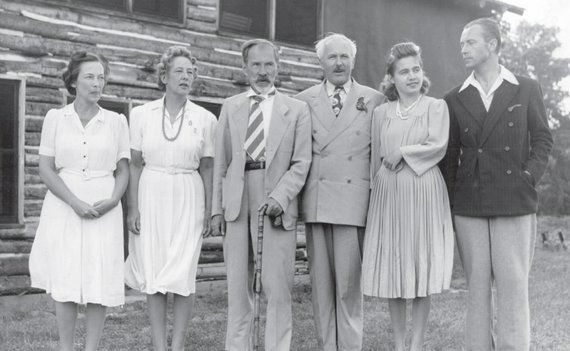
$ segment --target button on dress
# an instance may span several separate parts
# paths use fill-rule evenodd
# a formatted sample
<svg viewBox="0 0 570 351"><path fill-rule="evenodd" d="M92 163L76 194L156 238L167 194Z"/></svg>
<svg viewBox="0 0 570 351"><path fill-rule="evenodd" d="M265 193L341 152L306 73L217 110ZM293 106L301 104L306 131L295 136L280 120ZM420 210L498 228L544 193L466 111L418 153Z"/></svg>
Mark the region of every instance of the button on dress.
<svg viewBox="0 0 570 351"><path fill-rule="evenodd" d="M118 205L98 219L84 219L78 216L70 206L48 191L45 197L36 234L30 256L29 266L32 286L43 289L59 302L91 303L111 306L124 305L123 240L123 222L122 207ZM59 109L52 109L47 113L43 124L39 154L55 158L55 165L59 175L70 191L82 201L91 204L111 197L115 184L113 173L119 160L130 158L128 125L125 116L101 108L84 128L72 104Z"/></svg>

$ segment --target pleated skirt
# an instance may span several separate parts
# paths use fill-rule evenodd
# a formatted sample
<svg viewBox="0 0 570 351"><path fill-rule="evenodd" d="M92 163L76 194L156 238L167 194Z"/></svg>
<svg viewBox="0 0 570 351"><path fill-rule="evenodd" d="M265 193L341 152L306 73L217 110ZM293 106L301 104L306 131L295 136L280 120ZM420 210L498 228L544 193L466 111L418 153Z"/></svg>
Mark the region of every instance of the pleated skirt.
<svg viewBox="0 0 570 351"><path fill-rule="evenodd" d="M89 303L116 306L124 304L123 237L123 222L122 207L118 205L98 219L84 219L78 216L70 206L48 191L44 200L39 223L30 256L29 267L32 287L43 289L57 301L62 302ZM79 175L62 172L59 175L71 192L84 202L92 204L97 201L110 198L116 181L112 175L101 177L86 179Z"/></svg>
<svg viewBox="0 0 570 351"><path fill-rule="evenodd" d="M187 296L195 292L195 280L199 255L201 250L205 203L205 198L203 182L198 172L175 174L169 174L143 168L139 183L140 235L129 233L129 255L125 263L125 281L128 286L148 294L173 292L179 295Z"/></svg>
<svg viewBox="0 0 570 351"><path fill-rule="evenodd" d="M386 298L409 298L422 297L441 292L450 286L453 263L454 237L448 196L444 180L438 167L433 167L421 176L416 175L409 166L405 165L401 171L393 172L381 167L373 180L373 184L365 234L362 273L363 291L365 295Z"/></svg>

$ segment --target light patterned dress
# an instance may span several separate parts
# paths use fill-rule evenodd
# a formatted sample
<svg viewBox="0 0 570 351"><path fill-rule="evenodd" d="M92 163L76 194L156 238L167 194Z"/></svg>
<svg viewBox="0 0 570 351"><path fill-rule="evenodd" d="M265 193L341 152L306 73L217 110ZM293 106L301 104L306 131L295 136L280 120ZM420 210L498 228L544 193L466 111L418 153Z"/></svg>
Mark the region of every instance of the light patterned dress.
<svg viewBox="0 0 570 351"><path fill-rule="evenodd" d="M32 286L43 289L59 302L91 303L112 306L124 305L123 240L123 221L122 208L119 204L97 220L80 218L69 205L48 191L44 200L38 227L30 256L29 266ZM115 184L113 173L119 160L130 158L128 125L125 116L101 108L84 128L72 104L61 109L50 110L44 119L39 154L55 158L55 165L59 175L70 191L82 201L91 204L111 197Z"/></svg>
<svg viewBox="0 0 570 351"><path fill-rule="evenodd" d="M138 194L138 202L141 226L139 235L129 234L129 255L126 262L126 285L148 294L173 292L180 295L187 296L195 292L195 279L198 261L201 248L203 224L205 212L205 197L203 181L198 171L201 158L214 156L214 132L217 121L214 115L203 108L189 101L172 124L166 110L166 119L162 116L164 99L160 99L132 109L130 121L131 148L142 152L144 164L139 183ZM164 133L171 138L175 136L181 127L179 136L172 142L164 138Z"/></svg>
<svg viewBox="0 0 570 351"><path fill-rule="evenodd" d="M424 96L404 120L396 116L396 102L389 102L378 107L374 112L372 128L371 195L364 245L362 282L364 295L388 298L408 298L423 297L449 289L453 262L454 239L448 195L442 175L437 165L445 154L448 139L449 117L447 106L444 101ZM404 157L399 171L390 171L382 165L382 158L391 153L398 147Z"/></svg>

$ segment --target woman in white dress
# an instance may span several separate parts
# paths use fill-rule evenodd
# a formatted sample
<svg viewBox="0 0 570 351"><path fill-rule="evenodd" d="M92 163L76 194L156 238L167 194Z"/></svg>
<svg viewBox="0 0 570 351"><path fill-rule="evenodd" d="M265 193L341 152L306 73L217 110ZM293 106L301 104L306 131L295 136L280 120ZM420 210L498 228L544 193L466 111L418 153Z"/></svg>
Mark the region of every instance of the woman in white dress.
<svg viewBox="0 0 570 351"><path fill-rule="evenodd" d="M445 101L425 96L430 83L424 75L420 49L416 44L408 42L395 45L391 50L387 63L387 73L382 89L389 102L378 107L374 112L372 125L371 178L372 190L364 242L363 267L363 290L365 295L388 298L396 351L405 350L406 314L407 298L413 301L413 320L410 350L421 350L430 307L430 296L449 288L453 262L453 231L447 190L441 173L437 165L446 152L449 129L449 115Z"/></svg>
<svg viewBox="0 0 570 351"><path fill-rule="evenodd" d="M31 252L29 265L32 286L43 289L54 298L61 350L73 350L77 308L77 304L86 304L86 339L85 350L96 350L101 336L105 317L106 306L124 305L123 260L123 224L122 207L117 205L126 189L129 176L128 158L130 158L128 125L124 116L101 108L97 103L101 96L109 70L106 59L92 53L78 52L73 54L63 77L66 88L75 98L73 103L62 108L49 110L44 120L39 151L39 174L48 189L43 205L39 223Z"/></svg>
<svg viewBox="0 0 570 351"><path fill-rule="evenodd" d="M172 351L183 350L187 328L191 315L194 300L196 271L203 236L209 235L210 229L214 131L217 121L213 114L188 100L193 80L197 74L196 60L185 47L175 46L169 48L163 55L158 65L159 85L166 92L163 98L134 108L130 117L131 145L131 175L128 192L129 202L128 226L131 233L129 237L129 256L126 262L126 282L128 286L146 293L154 350L167 350L166 324L167 292L174 293L174 321L171 346Z"/></svg>

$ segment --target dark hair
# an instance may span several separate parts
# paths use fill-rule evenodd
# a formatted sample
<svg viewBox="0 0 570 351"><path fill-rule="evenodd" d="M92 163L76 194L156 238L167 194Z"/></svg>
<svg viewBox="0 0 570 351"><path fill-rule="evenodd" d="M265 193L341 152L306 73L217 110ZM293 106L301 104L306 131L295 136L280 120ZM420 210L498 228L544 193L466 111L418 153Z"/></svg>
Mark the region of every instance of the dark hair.
<svg viewBox="0 0 570 351"><path fill-rule="evenodd" d="M279 53L277 48L271 41L264 39L253 39L247 41L242 44L241 49L242 56L243 62L246 66L247 65L248 57L250 49L255 46L260 45L267 45L271 47L273 49L274 53L275 62L279 64Z"/></svg>
<svg viewBox="0 0 570 351"><path fill-rule="evenodd" d="M79 51L72 54L66 70L63 72L62 77L65 86L68 92L72 95L76 96L76 89L72 85L77 82L77 80L80 70L82 64L88 62L100 62L104 69L105 82L109 74L109 65L107 60L101 55L96 54L83 51Z"/></svg>
<svg viewBox="0 0 570 351"><path fill-rule="evenodd" d="M499 53L502 44L501 37L501 33L499 25L497 21L491 18L483 17L484 18L479 18L472 21L465 25L464 30L471 27L475 25L479 25L483 29L484 35L485 40L488 42L493 39L496 39L497 41L496 53Z"/></svg>
<svg viewBox="0 0 570 351"><path fill-rule="evenodd" d="M384 93L385 97L390 101L396 101L399 97L397 90L394 83L390 81L394 74L395 65L398 60L408 57L417 57L421 68L423 69L423 62L421 56L421 48L416 44L412 42L404 42L394 45L390 50L390 52L386 62L386 74L380 86L380 90ZM420 91L420 93L424 94L428 92L430 85L430 79L424 74L422 85Z"/></svg>
<svg viewBox="0 0 570 351"><path fill-rule="evenodd" d="M197 71L198 69L196 65L197 61L195 57L193 57L190 50L185 47L181 46L171 46L165 51L161 57L160 61L157 65L158 81L158 85L160 89L164 91L166 89L166 85L162 82L161 77L170 69L170 65L173 59L177 57L184 57L188 59L192 63L193 67L193 74L194 80L198 75Z"/></svg>

